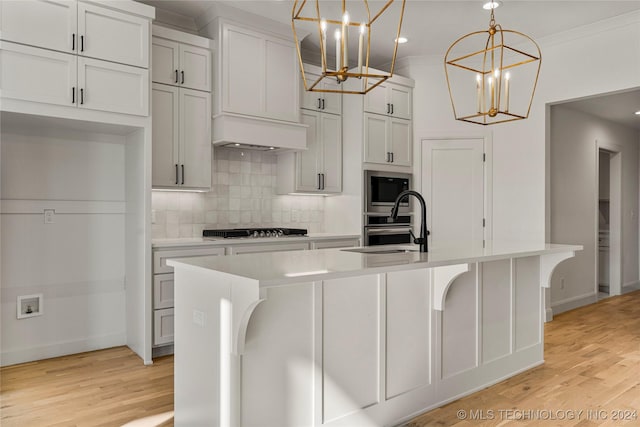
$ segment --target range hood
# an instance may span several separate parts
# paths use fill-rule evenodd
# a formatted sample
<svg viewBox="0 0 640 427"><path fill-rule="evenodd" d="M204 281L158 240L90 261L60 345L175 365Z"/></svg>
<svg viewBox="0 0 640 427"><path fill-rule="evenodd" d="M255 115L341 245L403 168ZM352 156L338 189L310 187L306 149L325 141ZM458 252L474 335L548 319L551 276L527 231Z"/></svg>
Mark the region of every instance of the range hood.
<svg viewBox="0 0 640 427"><path fill-rule="evenodd" d="M213 117L212 130L212 142L216 146L280 152L294 150L307 150L307 125L299 123L282 121L231 113L222 113Z"/></svg>

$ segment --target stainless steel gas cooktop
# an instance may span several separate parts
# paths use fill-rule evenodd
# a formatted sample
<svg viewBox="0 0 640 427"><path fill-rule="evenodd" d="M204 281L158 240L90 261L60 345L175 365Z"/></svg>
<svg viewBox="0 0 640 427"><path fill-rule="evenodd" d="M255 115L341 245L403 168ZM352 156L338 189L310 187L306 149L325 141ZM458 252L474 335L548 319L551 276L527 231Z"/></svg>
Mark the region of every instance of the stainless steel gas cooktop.
<svg viewBox="0 0 640 427"><path fill-rule="evenodd" d="M307 234L307 229L286 228L278 227L271 228L246 228L224 229L217 229L203 230L203 237L241 238L253 238L274 237L303 236Z"/></svg>

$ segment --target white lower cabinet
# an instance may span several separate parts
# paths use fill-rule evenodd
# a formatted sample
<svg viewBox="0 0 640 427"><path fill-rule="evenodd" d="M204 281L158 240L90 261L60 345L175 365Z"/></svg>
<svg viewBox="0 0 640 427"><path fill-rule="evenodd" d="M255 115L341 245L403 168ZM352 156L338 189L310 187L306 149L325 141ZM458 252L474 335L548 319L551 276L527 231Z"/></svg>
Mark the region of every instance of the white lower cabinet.
<svg viewBox="0 0 640 427"><path fill-rule="evenodd" d="M205 92L154 83L152 90L153 113L152 184L154 188L173 188L210 189L211 185L211 109L211 94Z"/></svg>
<svg viewBox="0 0 640 427"><path fill-rule="evenodd" d="M175 249L176 248L166 250L158 249L153 251L153 326L153 346L159 346L173 344L174 288L174 278L173 269L166 265L166 260L178 258L224 255L225 251L224 247L197 247L199 248Z"/></svg>
<svg viewBox="0 0 640 427"><path fill-rule="evenodd" d="M148 70L140 68L63 53L6 42L0 42L0 86L3 98L75 107L85 109L145 116L149 115L148 88Z"/></svg>

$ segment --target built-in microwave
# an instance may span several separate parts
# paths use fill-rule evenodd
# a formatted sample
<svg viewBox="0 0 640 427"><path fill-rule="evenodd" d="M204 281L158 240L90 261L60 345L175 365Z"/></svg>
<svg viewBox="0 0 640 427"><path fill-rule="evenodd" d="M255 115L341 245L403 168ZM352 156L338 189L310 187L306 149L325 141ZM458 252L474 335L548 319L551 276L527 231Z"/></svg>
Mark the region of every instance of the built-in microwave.
<svg viewBox="0 0 640 427"><path fill-rule="evenodd" d="M398 195L403 191L411 189L411 174L365 170L365 209L367 213L389 213ZM410 212L410 200L401 201L399 212Z"/></svg>

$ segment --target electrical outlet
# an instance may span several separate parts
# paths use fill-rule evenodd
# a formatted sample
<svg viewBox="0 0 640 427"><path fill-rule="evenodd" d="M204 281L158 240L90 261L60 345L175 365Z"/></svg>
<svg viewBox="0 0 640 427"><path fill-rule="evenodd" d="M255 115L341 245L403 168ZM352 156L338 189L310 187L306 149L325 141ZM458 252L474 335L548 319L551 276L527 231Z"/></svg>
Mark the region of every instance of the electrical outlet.
<svg viewBox="0 0 640 427"><path fill-rule="evenodd" d="M53 209L45 209L44 212L44 223L47 224L53 224L55 221L54 222L55 210Z"/></svg>
<svg viewBox="0 0 640 427"><path fill-rule="evenodd" d="M197 310L194 309L192 314L193 318L193 323L203 328L206 324L206 315L204 312Z"/></svg>

